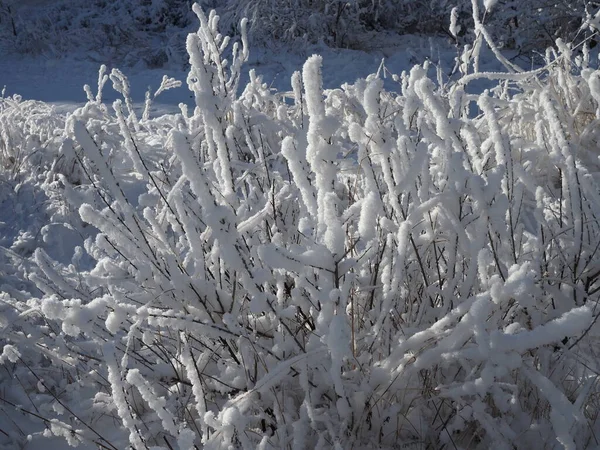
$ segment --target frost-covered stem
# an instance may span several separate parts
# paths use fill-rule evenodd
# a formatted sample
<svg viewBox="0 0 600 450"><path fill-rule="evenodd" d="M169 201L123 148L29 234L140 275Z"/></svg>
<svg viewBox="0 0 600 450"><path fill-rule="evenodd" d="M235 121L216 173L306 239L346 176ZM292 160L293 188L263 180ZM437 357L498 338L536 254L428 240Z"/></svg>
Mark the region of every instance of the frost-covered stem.
<svg viewBox="0 0 600 450"><path fill-rule="evenodd" d="M306 92L306 98L309 121L307 136L308 144L306 154L308 163L315 174L315 184L317 195L317 217L318 235L324 239L325 244L334 255L342 255L344 250L344 233L338 218L337 209L338 198L334 190L336 166L334 162L336 158L335 148L325 140L333 134L335 123L331 123L326 116L322 95L322 78L321 74L322 56L314 55L306 61L303 70L303 79Z"/></svg>
<svg viewBox="0 0 600 450"><path fill-rule="evenodd" d="M191 8L197 16L200 22L200 28L197 34L202 37L203 46L202 47L206 58L210 59L217 66L218 79L220 86L220 91L222 95L227 96L226 78L225 71L221 57L220 58L221 52L216 41L216 26L219 19L214 10L211 10L208 19L199 4L194 3Z"/></svg>
<svg viewBox="0 0 600 450"><path fill-rule="evenodd" d="M295 71L291 77L291 81L294 97L297 114L299 113L300 117L300 128L305 129L304 119L305 115L304 110L304 99L302 87L302 76L299 71Z"/></svg>
<svg viewBox="0 0 600 450"><path fill-rule="evenodd" d="M187 428L178 429L176 418L166 408L166 401L164 397L159 397L154 390L149 382L143 377L138 369L130 369L126 378L128 383L136 387L147 404L157 415L161 420L163 428L178 440L181 450L193 450L193 432ZM182 449L181 444L184 440L186 444Z"/></svg>
<svg viewBox="0 0 600 450"><path fill-rule="evenodd" d="M150 117L150 111L152 103L152 99L151 95L150 90L147 90L145 94L144 108L143 110L142 117L142 121L148 121Z"/></svg>
<svg viewBox="0 0 600 450"><path fill-rule="evenodd" d="M576 278L576 273L582 253L584 237L583 201L584 195L582 191L581 184L579 177L580 170L577 168L575 160L571 152L569 143L563 131L558 115L547 91L544 91L540 99L548 120L549 125L555 139L551 142L553 143L551 155L559 167L564 167L564 171L562 187L567 193L566 203L565 207L571 216L572 221L574 244L575 251L573 253L574 261L573 274ZM563 213L560 217L564 217Z"/></svg>
<svg viewBox="0 0 600 450"><path fill-rule="evenodd" d="M522 72L522 69L505 58L494 43L492 38L480 19L479 5L478 4L479 0L471 0L472 8L472 15L475 25L475 29L477 36L476 46L481 43L480 37L483 37L496 58L510 72ZM479 72L478 65L479 52L478 50L474 52L476 60L475 73Z"/></svg>
<svg viewBox="0 0 600 450"><path fill-rule="evenodd" d="M201 55L202 41L199 35L189 34L187 42L187 47L192 68L188 77L188 84L195 93L197 114L201 116L204 126L204 130L209 146L215 150L220 169L218 173L223 196L231 203L235 203L234 189L232 175L230 150L227 145L225 132L226 112L227 105L225 101L226 94L213 86L214 73L211 73L210 67L205 64ZM197 81L193 81L192 73L197 77Z"/></svg>
<svg viewBox="0 0 600 450"><path fill-rule="evenodd" d="M128 119L132 121L135 130L138 131L140 130L139 122L135 112L130 92L130 86L129 81L125 75L118 69L115 68L111 70L110 78L113 83L113 88L118 92L122 94L126 104L129 114Z"/></svg>
<svg viewBox="0 0 600 450"><path fill-rule="evenodd" d="M202 433L202 441L205 443L210 437L208 426L206 424L204 418L207 411L206 399L202 383L200 370L198 368L198 363L195 361L188 342L187 338L184 337L183 342L183 348L181 358L186 370L187 375L192 384L192 390L195 397L195 406L199 415L199 419Z"/></svg>
<svg viewBox="0 0 600 450"><path fill-rule="evenodd" d="M290 170L299 189L302 197L302 201L313 218L317 219L317 195L311 183L309 173L306 167L307 163L303 156L296 147L292 136L286 136L281 143L281 152L286 159Z"/></svg>
<svg viewBox="0 0 600 450"><path fill-rule="evenodd" d="M237 94L241 74L241 70L244 63L247 62L249 55L248 34L247 30L248 18L243 18L240 23L242 46L241 50L239 49L237 41L233 47L233 62L230 71L230 78L227 85L232 100Z"/></svg>
<svg viewBox="0 0 600 450"><path fill-rule="evenodd" d="M109 78L109 77L106 73L107 67L103 64L100 68L99 70L98 79L97 94L95 99L98 104L102 103L102 96L104 88L105 85Z"/></svg>

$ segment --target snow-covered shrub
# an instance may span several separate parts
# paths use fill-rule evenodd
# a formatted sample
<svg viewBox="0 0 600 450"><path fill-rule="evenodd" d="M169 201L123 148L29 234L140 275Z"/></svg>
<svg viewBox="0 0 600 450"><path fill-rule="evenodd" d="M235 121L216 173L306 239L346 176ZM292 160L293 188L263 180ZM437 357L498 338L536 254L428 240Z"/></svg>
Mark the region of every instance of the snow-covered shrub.
<svg viewBox="0 0 600 450"><path fill-rule="evenodd" d="M53 151L60 140L60 135L55 132L64 126L64 118L57 114L52 106L44 103L32 100L22 100L20 96L16 95L12 97L0 97L0 169L5 172L7 171L14 175L25 172L29 169L39 167L52 162L54 156Z"/></svg>
<svg viewBox="0 0 600 450"><path fill-rule="evenodd" d="M427 1L415 0L391 1L354 0L350 1L332 0L288 0L282 1L264 0L249 2L241 0L230 0L219 7L227 27L233 29L241 17L250 17L250 34L254 41L259 43L283 41L301 43L322 41L331 46L363 48L368 46L374 32L384 30L395 31L399 33L420 33L428 35L449 35L449 18L453 9L458 13L462 34L467 33L466 40L471 40L474 27L471 13L473 2L481 9L482 19L491 34L500 46L516 49L524 53L530 53L550 45L559 37L566 41L583 36L578 32L589 14L594 14L600 5L597 1L574 2L567 0L533 0L526 2L514 0L458 0L454 1L440 0Z"/></svg>
<svg viewBox="0 0 600 450"><path fill-rule="evenodd" d="M460 60L460 78L446 85L428 64L397 76L398 92L386 91L378 75L329 91L322 90L321 57L313 55L292 78L292 93L273 93L253 72L246 87L238 87L241 68L248 55L244 21L240 46L217 32L218 16L195 7L201 27L186 39L191 68L187 82L196 102L192 109L183 104L179 115L161 118L138 117L130 104L126 77L114 70L109 78L125 98L109 107L100 100L105 76L101 73L98 94L68 118L60 134L65 152L77 159L82 175L77 183L56 172L53 186L94 230L69 264L56 263L42 248L36 251L27 272L42 294L20 291L2 294L3 351L0 360L21 386L2 397L5 405L33 405L24 412L47 421L47 435L62 435L72 444L87 440L109 449L126 447L105 432L116 424L133 448L225 449L402 448L587 448L598 434L597 325L600 284L600 204L597 151L600 104L600 71L591 68L586 51L576 59L570 47L559 41L557 50L548 50L546 67L527 73L502 57L476 13L477 40ZM504 73L479 72L478 52L487 43L507 67ZM468 94L469 84L484 78L495 87L479 95ZM91 269L81 262L83 257L92 259Z"/></svg>
<svg viewBox="0 0 600 450"><path fill-rule="evenodd" d="M560 38L567 42L581 42L587 36L580 31L582 26L590 14L595 14L600 7L600 2L587 0L580 2L574 2L567 0L535 0L526 3L513 0L484 0L481 5L481 11L485 15L483 20L499 45L504 47L517 49L523 53L538 52L542 49L554 44L555 40Z"/></svg>
<svg viewBox="0 0 600 450"><path fill-rule="evenodd" d="M356 47L362 45L359 41L364 37L365 23L362 19L368 16L372 18L377 2L367 2L360 0L343 1L339 0L286 0L282 1L262 0L252 2L234 1L227 2L223 12L226 25L233 28L242 17L247 17L250 21L250 36L255 43L281 42L310 43L321 41L328 45L336 47Z"/></svg>
<svg viewBox="0 0 600 450"><path fill-rule="evenodd" d="M180 65L185 59L184 37L193 22L188 0L124 0L117 2L95 0L83 2L55 1L17 2L13 0L3 0L0 4L0 43L5 50L28 54L49 53L62 56L77 54L99 61L130 65L142 63L150 67L160 67L166 64ZM472 40L473 22L470 14L473 0L401 0L253 0L202 0L201 5L216 8L223 19L222 28L229 34L240 32L237 26L242 17L249 17L249 36L253 43L263 45L275 42L293 43L295 48L306 50L306 44L320 42L336 47L369 48L378 32L419 33L430 35L449 35L449 16L455 8L466 42ZM489 31L499 45L530 53L550 45L559 37L566 41L583 37L578 31L583 21L596 13L600 4L592 0L573 2L569 0L533 0L526 2L514 0L477 0Z"/></svg>
<svg viewBox="0 0 600 450"><path fill-rule="evenodd" d="M243 17L248 17L250 21L250 38L257 44L280 42L303 44L321 42L334 47L364 48L369 47L370 41L376 32L384 30L394 31L405 34L412 33L423 33L429 35L443 34L447 29L446 22L453 5L444 0L437 0L424 2L419 0L392 1L386 0L375 1L367 0L286 0L282 1L264 0L249 2L237 0L230 0L219 8L227 28L235 29L235 24ZM470 9L470 0L459 0L458 2L467 13Z"/></svg>
<svg viewBox="0 0 600 450"><path fill-rule="evenodd" d="M588 0L573 2L569 0L532 0L525 2L514 0L465 0L449 1L441 0L439 1L425 1L391 2L387 7L388 13L381 17L396 17L395 27L399 30L405 30L428 34L444 34L449 32L449 19L452 9L456 10L461 28L460 34L466 34L464 41L468 42L473 39L474 24L471 14L473 6L477 6L481 15L480 19L485 24L488 31L494 38L498 46L517 50L521 53L529 55L554 44L558 37L567 42L581 42L587 36L581 33L581 27L590 14L594 15L600 7L600 2Z"/></svg>
<svg viewBox="0 0 600 450"><path fill-rule="evenodd" d="M52 2L26 3L17 8L13 5L9 15L7 7L5 14L0 13L2 20L10 20L13 27L0 25L0 41L7 51L15 51L26 54L50 53L56 56L70 56L83 53L86 57L105 62L109 60L133 66L141 62L150 67L160 67L168 63L181 64L186 49L181 46L191 22L189 1L183 0L129 0L116 2L103 0L75 2L61 0Z"/></svg>

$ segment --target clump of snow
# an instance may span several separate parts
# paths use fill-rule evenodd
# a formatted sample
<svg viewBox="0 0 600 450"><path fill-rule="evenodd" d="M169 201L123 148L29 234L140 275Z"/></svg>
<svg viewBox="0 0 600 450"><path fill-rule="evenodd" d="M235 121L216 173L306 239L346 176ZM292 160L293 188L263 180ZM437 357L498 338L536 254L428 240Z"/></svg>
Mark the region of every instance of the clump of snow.
<svg viewBox="0 0 600 450"><path fill-rule="evenodd" d="M17 348L12 345L8 344L4 345L2 353L0 356L0 364L3 364L8 361L9 362L15 363L20 359L21 355Z"/></svg>

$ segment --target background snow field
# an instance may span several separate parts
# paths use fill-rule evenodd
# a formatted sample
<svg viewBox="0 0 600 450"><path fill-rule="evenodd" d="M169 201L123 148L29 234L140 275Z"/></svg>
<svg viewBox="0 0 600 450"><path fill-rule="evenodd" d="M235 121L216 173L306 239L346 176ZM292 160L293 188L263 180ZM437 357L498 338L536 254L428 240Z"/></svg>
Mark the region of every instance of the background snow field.
<svg viewBox="0 0 600 450"><path fill-rule="evenodd" d="M425 449L485 450L600 449L600 362L600 73L595 42L600 22L597 2L484 0L375 2L364 0L205 1L193 5L181 0L0 1L0 133L0 449L206 450Z"/></svg>

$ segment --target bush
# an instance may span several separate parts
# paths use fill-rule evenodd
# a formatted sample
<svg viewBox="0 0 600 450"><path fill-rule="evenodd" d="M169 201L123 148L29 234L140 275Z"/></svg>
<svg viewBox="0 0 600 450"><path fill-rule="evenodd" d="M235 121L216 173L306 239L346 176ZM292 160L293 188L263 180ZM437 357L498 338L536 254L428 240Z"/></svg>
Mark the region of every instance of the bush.
<svg viewBox="0 0 600 450"><path fill-rule="evenodd" d="M191 22L189 2L182 0L132 0L117 2L102 0L95 0L83 2L72 2L64 1L43 3L31 5L25 4L19 9L1 9L2 2L0 2L0 17L14 24L14 29L5 27L0 36L7 51L16 51L22 54L53 54L60 57L71 56L83 56L104 62L108 60L130 65L134 65L143 62L149 67L161 66L168 62L180 65L186 50L179 45L184 39Z"/></svg>
<svg viewBox="0 0 600 450"><path fill-rule="evenodd" d="M235 0L229 0L222 12L225 21L231 28L242 17L249 17L251 21L251 36L260 43L276 41L298 42L305 43L322 41L328 45L338 47L364 48L374 31L389 30L403 34L418 33L429 35L449 35L449 20L452 8L456 8L460 15L462 33L470 33L466 41L473 40L474 25L471 16L472 5L478 5L485 14L482 19L499 45L528 53L552 45L557 38L569 41L575 39L588 13L594 13L598 8L598 2L588 0L576 4L567 0L535 0L525 3L514 0L497 0L487 1L459 0L452 2L445 0L424 1L420 0L388 1L354 0L349 2L338 0L295 0L277 1L265 0L250 2Z"/></svg>
<svg viewBox="0 0 600 450"><path fill-rule="evenodd" d="M452 2L445 0L405 0L401 1L381 0L259 0L255 1L231 0L223 2L203 0L202 5L216 8L223 20L222 28L230 34L240 34L237 25L244 16L250 19L249 36L254 45L268 45L275 43L294 44L294 48L306 49L307 44L321 42L332 47L365 48L378 32L391 31L403 34L449 35L449 20L453 7L459 13L462 41L469 42L474 39L474 26L470 12L474 3L481 8L483 21L499 46L516 49L528 54L552 44L559 37L566 41L583 38L580 27L598 8L599 2L590 0L576 3L566 0L533 0L526 4L513 0L459 0ZM185 0L129 0L114 3L103 0L87 2L55 2L24 4L19 9L13 1L3 0L0 5L0 30L0 38L6 50L26 54L83 55L98 61L132 65L142 62L150 68L183 63L185 59L184 37L194 23L189 12L190 2Z"/></svg>
<svg viewBox="0 0 600 450"><path fill-rule="evenodd" d="M94 260L91 271L81 265L82 248L68 265L55 262L40 248L29 276L43 295L3 295L4 347L1 359L11 380L18 379L23 389L6 391L1 400L7 405L35 404L25 412L45 419L49 434L64 436L71 444L92 441L103 448L294 448L396 448L409 445L436 448L587 448L598 434L597 324L600 287L597 128L600 109L600 72L591 68L585 52L572 74L573 55L567 44L546 53L546 67L526 73L497 54L507 73L479 72L478 51L487 43L496 51L485 27L478 25L478 42L463 55L459 80L442 85L432 80L428 63L396 77L398 92L386 91L378 75L326 92L321 87L321 57L313 55L292 79L293 93L272 92L255 73L238 95L239 72L248 55L244 22L242 46L234 45L228 64L223 57L229 40L217 32L218 17L196 8L201 29L186 39L191 67L187 82L196 102L193 111L182 105L181 115L161 118L137 117L128 100L127 81L118 70L111 73L112 83L126 97L110 109L90 93L87 105L68 117L62 136L64 152L76 156L83 178L78 186L59 172L52 187L78 209L82 220L99 231L85 241L85 253ZM467 94L466 87L481 78L496 86L480 95ZM122 444L107 435L108 424L117 424L130 444Z"/></svg>

